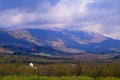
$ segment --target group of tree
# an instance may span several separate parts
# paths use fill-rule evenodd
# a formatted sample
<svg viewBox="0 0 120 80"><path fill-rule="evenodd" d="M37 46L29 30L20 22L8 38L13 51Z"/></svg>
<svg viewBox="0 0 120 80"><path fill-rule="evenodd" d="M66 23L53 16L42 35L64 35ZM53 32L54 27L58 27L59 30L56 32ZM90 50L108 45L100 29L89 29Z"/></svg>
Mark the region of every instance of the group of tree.
<svg viewBox="0 0 120 80"><path fill-rule="evenodd" d="M79 62L75 64L70 63L68 64L59 63L57 64L51 64L45 65L35 64L35 67L31 67L27 64L19 63L14 64L8 63L4 64L0 64L0 74L1 76L14 75L31 75L46 76L80 76L82 75L94 77L105 77L109 76L120 77L120 62L118 61L114 61L116 62Z"/></svg>

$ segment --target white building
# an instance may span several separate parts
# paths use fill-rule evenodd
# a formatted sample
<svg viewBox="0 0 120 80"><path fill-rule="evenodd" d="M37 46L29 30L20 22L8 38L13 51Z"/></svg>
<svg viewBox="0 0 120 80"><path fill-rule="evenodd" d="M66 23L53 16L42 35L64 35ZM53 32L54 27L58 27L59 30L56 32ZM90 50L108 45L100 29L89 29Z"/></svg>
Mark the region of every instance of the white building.
<svg viewBox="0 0 120 80"><path fill-rule="evenodd" d="M33 68L34 67L33 63L30 63L29 66Z"/></svg>

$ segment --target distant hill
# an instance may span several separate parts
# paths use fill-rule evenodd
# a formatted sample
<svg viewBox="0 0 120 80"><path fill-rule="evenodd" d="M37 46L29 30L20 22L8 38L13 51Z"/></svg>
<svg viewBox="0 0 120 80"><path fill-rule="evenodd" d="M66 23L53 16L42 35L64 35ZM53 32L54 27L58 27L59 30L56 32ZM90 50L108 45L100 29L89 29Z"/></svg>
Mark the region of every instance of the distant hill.
<svg viewBox="0 0 120 80"><path fill-rule="evenodd" d="M23 30L11 30L13 31L5 30L0 30L0 45L5 47L11 49L11 48L15 50L15 49L16 45L18 48L16 48L18 50L20 49L24 51L25 50L27 50L29 52L33 51L34 52L39 52L54 53L58 54L76 53L84 52L99 53L120 52L120 40L115 40L111 38L109 38L97 33L82 31L76 31L60 30L56 30L38 29L25 29ZM11 46L13 47L8 47Z"/></svg>
<svg viewBox="0 0 120 80"><path fill-rule="evenodd" d="M109 59L114 60L120 60L120 55L117 55L111 58Z"/></svg>

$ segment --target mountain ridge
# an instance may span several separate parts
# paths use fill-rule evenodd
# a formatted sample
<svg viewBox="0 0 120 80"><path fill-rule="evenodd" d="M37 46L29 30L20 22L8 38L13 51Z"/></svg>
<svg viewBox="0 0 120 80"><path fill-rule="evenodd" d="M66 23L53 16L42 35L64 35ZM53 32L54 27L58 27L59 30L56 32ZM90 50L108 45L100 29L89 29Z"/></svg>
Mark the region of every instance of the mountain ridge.
<svg viewBox="0 0 120 80"><path fill-rule="evenodd" d="M113 39L97 33L91 32L80 31L76 30L78 31L61 30L56 30L40 29L23 29L21 30L11 30L13 31L5 30L0 30L3 32L7 34L11 37L12 37L20 42L19 40L22 40L29 43L32 47L34 45L46 47L50 47L59 51L72 53L89 52L101 53L110 52L118 52L115 50L119 50L120 48L119 43L120 45L120 40L115 40ZM3 35L0 35L1 39L3 39L2 36ZM15 42L14 39L13 41Z"/></svg>

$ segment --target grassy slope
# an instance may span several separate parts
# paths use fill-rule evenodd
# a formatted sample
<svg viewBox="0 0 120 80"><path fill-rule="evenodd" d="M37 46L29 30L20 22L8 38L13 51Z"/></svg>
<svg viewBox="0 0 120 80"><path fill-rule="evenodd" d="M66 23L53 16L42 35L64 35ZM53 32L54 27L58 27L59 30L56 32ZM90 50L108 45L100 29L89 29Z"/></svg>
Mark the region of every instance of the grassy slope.
<svg viewBox="0 0 120 80"><path fill-rule="evenodd" d="M120 78L111 77L107 77L105 78L101 77L97 79L96 79L89 77L83 76L75 77L77 76L63 77L58 77L60 78L54 77L46 77L32 76L3 76L5 77L0 77L0 80L120 80Z"/></svg>

